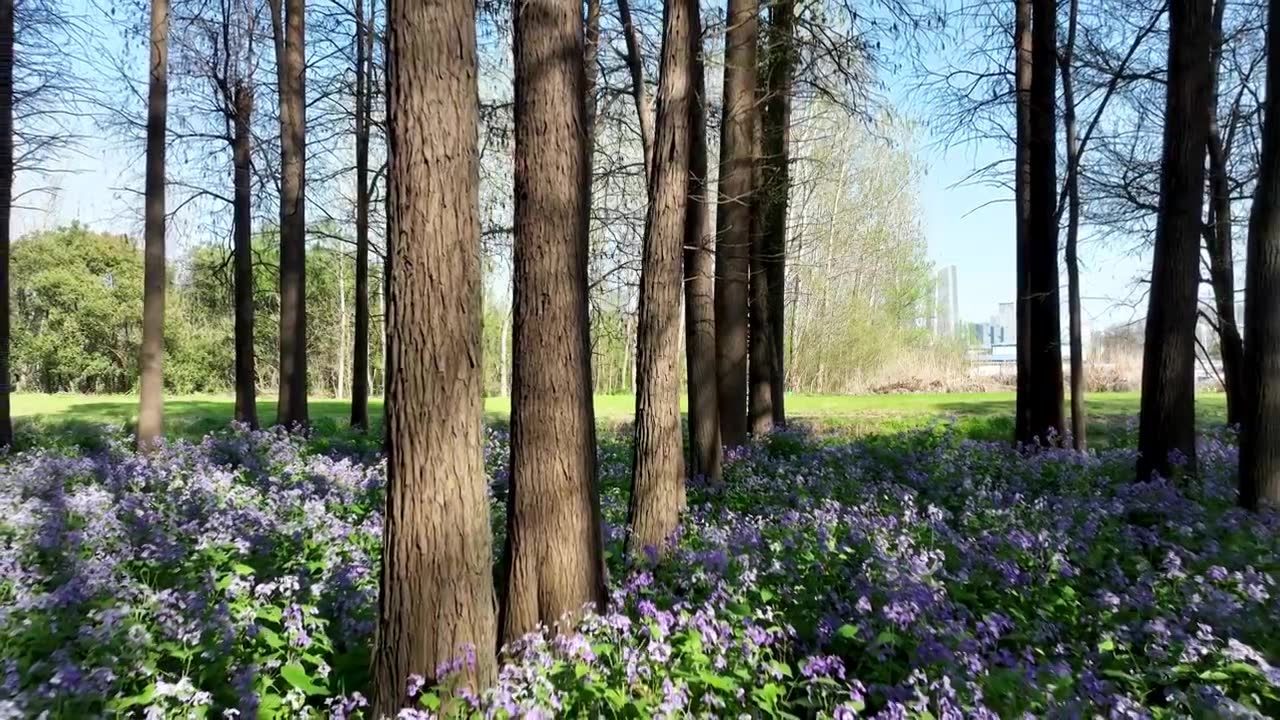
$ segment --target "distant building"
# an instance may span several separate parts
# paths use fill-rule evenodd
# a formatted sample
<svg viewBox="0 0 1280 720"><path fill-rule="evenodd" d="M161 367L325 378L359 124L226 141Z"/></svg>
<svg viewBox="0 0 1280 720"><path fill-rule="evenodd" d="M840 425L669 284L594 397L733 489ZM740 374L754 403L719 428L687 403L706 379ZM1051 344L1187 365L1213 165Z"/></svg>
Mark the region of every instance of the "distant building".
<svg viewBox="0 0 1280 720"><path fill-rule="evenodd" d="M993 324L998 325L1002 336L1001 342L1006 343L1016 343L1017 336L1016 315L1016 306L1014 302L999 303L997 315L993 320Z"/></svg>
<svg viewBox="0 0 1280 720"><path fill-rule="evenodd" d="M960 325L958 314L958 279L956 266L952 265L941 269L936 278L934 305L934 334L953 337L959 335Z"/></svg>

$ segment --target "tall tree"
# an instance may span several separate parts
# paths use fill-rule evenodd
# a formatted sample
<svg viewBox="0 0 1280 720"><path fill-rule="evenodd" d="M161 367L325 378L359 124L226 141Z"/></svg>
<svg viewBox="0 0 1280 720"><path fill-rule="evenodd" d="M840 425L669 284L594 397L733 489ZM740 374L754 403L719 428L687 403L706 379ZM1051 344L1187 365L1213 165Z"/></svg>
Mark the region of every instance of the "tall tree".
<svg viewBox="0 0 1280 720"><path fill-rule="evenodd" d="M767 82L768 86L764 117L765 206L763 247L765 276L768 284L768 317L773 349L771 384L773 425L785 425L785 299L787 220L790 189L790 130L792 110L792 78L795 63L794 0L778 0L770 5L770 20L767 33L769 53Z"/></svg>
<svg viewBox="0 0 1280 720"><path fill-rule="evenodd" d="M470 0L427 3L392 0L388 4L388 215L392 252L388 334L390 374L386 397L387 487L378 621L372 666L373 716L395 716L408 702L405 685L411 673L436 681L439 666L471 646L476 662L466 669L468 679L481 688L494 679L496 636L491 534L482 449L482 290L479 215L475 4Z"/></svg>
<svg viewBox="0 0 1280 720"><path fill-rule="evenodd" d="M1028 267L1029 253L1030 186L1031 170L1029 153L1032 61L1032 0L1015 0L1014 44L1016 129L1015 140L1016 306L1016 380L1015 443L1030 444L1035 440L1030 417L1032 372L1031 368L1030 291Z"/></svg>
<svg viewBox="0 0 1280 720"><path fill-rule="evenodd" d="M1067 173L1065 183L1067 194L1067 236L1064 253L1068 277L1068 306L1069 324L1071 428L1073 448L1082 452L1086 447L1086 421L1084 405L1084 374L1078 244L1081 205L1079 186L1079 171L1081 148L1079 137L1073 66L1073 59L1078 27L1079 0L1069 0L1067 39L1060 56L1063 91L1064 120L1066 136Z"/></svg>
<svg viewBox="0 0 1280 720"><path fill-rule="evenodd" d="M1169 7L1169 38L1165 120L1159 202L1144 346L1137 480L1149 480L1153 472L1168 477L1173 469L1173 453L1180 453L1193 473L1196 467L1194 401L1195 332L1205 174L1204 162L1209 120L1204 109L1211 99L1211 0L1171 0Z"/></svg>
<svg viewBox="0 0 1280 720"><path fill-rule="evenodd" d="M654 126L644 75L644 66L641 50L639 30L633 20L629 0L616 0L625 43L627 67L631 77L631 86L634 104L636 109L645 168L646 180L652 176L653 168ZM652 184L647 181L647 187L652 190Z"/></svg>
<svg viewBox="0 0 1280 720"><path fill-rule="evenodd" d="M137 432L139 447L152 447L161 440L163 429L163 390L164 314L166 282L165 251L165 163L168 86L168 47L169 7L168 0L152 0L150 12L150 62L146 151L145 197L143 334L140 361L140 408Z"/></svg>
<svg viewBox="0 0 1280 720"><path fill-rule="evenodd" d="M1214 296L1218 337L1227 407L1227 422L1234 426L1240 423L1247 404L1243 374L1244 348L1236 318L1233 237L1232 191L1228 165L1228 150L1218 118L1220 77L1222 72L1224 43L1223 28L1226 0L1216 0L1212 20L1212 61L1210 102L1205 109L1208 114L1209 208L1204 232L1209 262L1209 277Z"/></svg>
<svg viewBox="0 0 1280 720"><path fill-rule="evenodd" d="M724 79L724 94L718 194L715 293L716 348L721 437L726 446L739 446L745 442L747 430L747 362L748 284L752 205L754 185L752 152L756 101L758 4L755 0L728 0Z"/></svg>
<svg viewBox="0 0 1280 720"><path fill-rule="evenodd" d="M691 40L698 11L698 0L665 0L663 37L657 103L657 123L649 208L643 242L637 344L637 391L632 492L629 513L627 552L633 558L646 547L664 551L685 504L685 494L679 404L679 374L678 369L683 245L690 187L689 156L693 61Z"/></svg>
<svg viewBox="0 0 1280 720"><path fill-rule="evenodd" d="M236 399L235 416L237 420L256 429L259 423L256 406L256 381L254 342L254 276L252 250L252 209L251 205L252 179L252 118L254 97L252 80L245 76L235 82L233 92L234 113L233 156L234 187L233 212L235 388Z"/></svg>
<svg viewBox="0 0 1280 720"><path fill-rule="evenodd" d="M606 597L594 438L594 415L588 350L586 232L585 82L582 4L576 0L530 0L514 5L514 92L515 144L513 392L511 426L511 464L504 560L505 584L499 618L501 640L512 641L542 625L553 626L591 602L602 609Z"/></svg>
<svg viewBox="0 0 1280 720"><path fill-rule="evenodd" d="M690 116L689 164L690 182L684 230L684 270L686 353L688 389L688 422L690 430L690 453L689 474L700 476L713 483L721 481L722 450L720 434L717 375L714 292L715 284L715 238L710 216L708 172L705 66L699 16L695 15L690 38L692 57L692 90L695 94L689 106Z"/></svg>
<svg viewBox="0 0 1280 720"><path fill-rule="evenodd" d="M12 446L13 434L10 403L11 381L10 359L10 318L9 255L11 210L13 197L14 157L14 135L13 131L14 91L15 0L0 0L0 446Z"/></svg>
<svg viewBox="0 0 1280 720"><path fill-rule="evenodd" d="M753 105L752 162L753 183L750 214L750 231L748 297L748 426L752 435L760 436L771 431L773 422L772 393L774 343L772 343L769 310L770 289L766 272L765 223L768 189L765 184L765 163L763 155L763 125L760 109L766 99L763 88L757 87L758 101Z"/></svg>
<svg viewBox="0 0 1280 720"><path fill-rule="evenodd" d="M1027 189L1029 208L1027 231L1027 267L1029 299L1029 354L1030 373L1028 413L1032 437L1047 440L1052 435L1062 438L1063 430L1063 383L1060 326L1056 152L1056 93L1058 72L1056 16L1056 0L1032 0L1032 60L1029 117L1028 156L1030 183Z"/></svg>
<svg viewBox="0 0 1280 720"><path fill-rule="evenodd" d="M1247 243L1244 363L1248 406L1243 416L1240 450L1240 501L1246 508L1256 508L1261 500L1280 503L1280 445L1275 441L1280 432L1280 53L1273 43L1268 46L1261 156ZM1274 38L1275 29L1280 25L1280 0L1268 0L1267 33Z"/></svg>
<svg viewBox="0 0 1280 720"><path fill-rule="evenodd" d="M306 223L305 218L305 139L306 117L305 86L305 0L269 0L275 44L279 91L281 146L280 215L280 342L278 422L289 427L304 426L308 423L305 284Z"/></svg>
<svg viewBox="0 0 1280 720"><path fill-rule="evenodd" d="M363 0L356 0L355 67L355 109L356 215L355 221L356 239L355 316L352 373L351 425L356 428L368 429L369 361L369 296L368 281L369 259L369 216L370 204L369 181L369 125L372 115L372 93L373 33L364 11ZM368 18L374 18L372 0Z"/></svg>

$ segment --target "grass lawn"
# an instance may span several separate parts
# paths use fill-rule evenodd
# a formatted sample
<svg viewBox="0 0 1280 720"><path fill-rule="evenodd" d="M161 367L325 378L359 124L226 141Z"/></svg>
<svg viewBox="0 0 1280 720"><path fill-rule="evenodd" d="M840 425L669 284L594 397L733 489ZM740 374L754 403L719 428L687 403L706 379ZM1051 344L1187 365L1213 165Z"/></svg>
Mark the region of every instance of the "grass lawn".
<svg viewBox="0 0 1280 720"><path fill-rule="evenodd" d="M953 418L967 435L982 438L1003 438L1012 435L1013 392L989 393L836 396L792 395L787 398L788 416L851 434L891 432L915 427L937 419ZM20 432L65 431L104 425L131 427L136 420L137 397L126 395L17 394L12 397L12 408ZM193 438L225 426L233 416L234 400L230 395L174 396L166 400L166 423L169 433ZM1127 433L1127 423L1138 414L1138 393L1099 393L1087 397L1091 441L1104 445ZM340 430L347 425L349 401L313 398L310 402L311 419L319 432ZM596 418L603 424L616 426L629 421L634 411L634 397L629 395L605 395L595 397ZM1224 423L1226 402L1222 394L1201 394L1197 400L1202 424ZM504 422L510 411L509 397L486 398L486 411L492 421ZM265 424L275 419L275 399L266 399L259 402L259 416ZM370 400L370 419L378 425L383 407L380 397Z"/></svg>

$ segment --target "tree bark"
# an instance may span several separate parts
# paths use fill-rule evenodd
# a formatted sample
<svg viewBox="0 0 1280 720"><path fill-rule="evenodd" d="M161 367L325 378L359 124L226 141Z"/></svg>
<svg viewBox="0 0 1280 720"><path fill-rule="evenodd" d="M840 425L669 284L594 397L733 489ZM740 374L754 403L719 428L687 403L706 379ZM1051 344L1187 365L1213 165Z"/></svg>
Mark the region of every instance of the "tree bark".
<svg viewBox="0 0 1280 720"><path fill-rule="evenodd" d="M13 447L13 433L10 402L11 385L10 354L11 343L9 271L10 228L13 194L12 189L14 173L14 139L13 126L14 102L15 0L0 0L0 447Z"/></svg>
<svg viewBox="0 0 1280 720"><path fill-rule="evenodd" d="M724 101L721 140L717 225L715 306L721 437L727 447L741 446L746 441L747 427L748 284L753 185L753 145L757 75L757 23L758 5L756 0L728 0L724 80Z"/></svg>
<svg viewBox="0 0 1280 720"><path fill-rule="evenodd" d="M513 641L540 625L559 628L589 603L602 610L606 597L595 452L587 315L586 226L585 88L582 4L576 0L526 0L514 9L515 145L513 397L511 419L511 467L507 506L507 542L504 553L505 586L499 619L502 642Z"/></svg>
<svg viewBox="0 0 1280 720"><path fill-rule="evenodd" d="M422 3L394 0L388 4L388 221L393 255L388 334L390 374L387 392L387 483L378 625L372 666L373 716L393 716L411 702L405 691L410 673L436 682L439 665L472 648L475 662L464 666L464 678L476 688L485 688L495 677L495 627L491 535L483 456L482 282L478 206L478 93L476 75L475 7L473 0Z"/></svg>
<svg viewBox="0 0 1280 720"><path fill-rule="evenodd" d="M1196 471L1194 399L1195 333L1205 172L1204 161L1208 131L1208 116L1204 109L1211 101L1211 0L1171 0L1169 12L1170 38L1160 200L1155 238L1149 306L1145 331L1137 480L1148 481L1154 472L1169 478L1174 468L1173 453L1181 454L1190 473Z"/></svg>
<svg viewBox="0 0 1280 720"><path fill-rule="evenodd" d="M355 108L356 216L355 311L351 395L351 426L363 430L368 428L368 409L369 295L368 287L369 241L368 217L369 211L368 165L369 151L369 123L372 112L372 33L367 25L362 0L356 0L356 57ZM368 18L373 17L372 7Z"/></svg>
<svg viewBox="0 0 1280 720"><path fill-rule="evenodd" d="M644 67L641 52L639 32L632 19L629 0L617 0L620 21L622 26L626 49L626 60L632 83L632 93L636 109L645 167L646 187L651 189L653 169L654 126L644 76Z"/></svg>
<svg viewBox="0 0 1280 720"><path fill-rule="evenodd" d="M769 189L765 184L765 164L763 156L763 123L759 110L766 98L762 92L757 92L758 101L754 106L752 154L754 160L752 164L753 185L751 205L748 295L748 426L752 435L759 437L771 431L773 422L772 391L774 345L772 341L769 308L770 289L766 269L768 264L765 245L766 217Z"/></svg>
<svg viewBox="0 0 1280 720"><path fill-rule="evenodd" d="M152 0L150 20L150 71L149 80L145 193L143 333L140 362L140 407L137 433L139 447L146 450L160 443L163 431L163 387L164 319L166 280L165 253L165 164L168 79L167 75L169 10L168 0Z"/></svg>
<svg viewBox="0 0 1280 720"><path fill-rule="evenodd" d="M233 147L234 189L233 206L234 306L235 382L236 398L235 419L255 430L259 425L256 404L256 378L254 343L254 281L253 277L251 184L252 180L252 132L253 90L248 80L239 80L235 86L234 95L235 110Z"/></svg>
<svg viewBox="0 0 1280 720"><path fill-rule="evenodd" d="M1248 235L1244 357L1246 392L1250 403L1244 408L1240 450L1240 502L1247 508L1257 508L1261 500L1271 504L1280 503L1280 446L1275 440L1280 433L1280 53L1273 47L1267 56L1267 74L1260 165ZM1267 26L1269 35L1280 25L1280 0L1269 0Z"/></svg>
<svg viewBox="0 0 1280 720"><path fill-rule="evenodd" d="M281 143L280 230L280 354L279 369L280 381L277 418L278 423L290 428L304 427L308 424L305 286L305 107L305 0L269 0L276 50L279 91Z"/></svg>
<svg viewBox="0 0 1280 720"><path fill-rule="evenodd" d="M678 374L683 243L690 187L689 156L693 59L691 37L697 12L697 0L664 0L664 31L657 104L658 111L653 174L642 259L637 344L637 392L632 493L629 510L627 555L635 560L647 547L663 553L676 528L685 500Z"/></svg>
<svg viewBox="0 0 1280 720"><path fill-rule="evenodd" d="M1068 36L1061 58L1064 107L1064 123L1066 127L1068 214L1065 254L1068 278L1068 295L1070 362L1071 420L1072 446L1077 451L1084 451L1087 446L1084 398L1085 389L1078 249L1080 211L1079 174L1081 147L1078 135L1077 109L1074 88L1073 60L1078 22L1079 0L1070 0Z"/></svg>
<svg viewBox="0 0 1280 720"><path fill-rule="evenodd" d="M1234 258L1233 253L1233 217L1227 155L1218 119L1219 75L1223 45L1222 26L1226 0L1217 0L1213 14L1213 36L1210 102L1206 109L1209 114L1208 144L1210 201L1205 236L1209 263L1210 281L1214 296L1227 411L1228 425L1237 426L1243 421L1242 412L1247 406L1243 374L1244 350L1235 310Z"/></svg>
<svg viewBox="0 0 1280 720"><path fill-rule="evenodd" d="M1030 200L1029 190L1031 173L1029 148L1030 126L1030 101L1032 58L1032 0L1015 0L1015 28L1014 33L1015 55L1016 118L1015 161L1016 289L1016 377L1015 443L1027 445L1034 442L1030 413L1031 405L1031 378L1030 285L1028 272Z"/></svg>
<svg viewBox="0 0 1280 720"><path fill-rule="evenodd" d="M764 151L766 196L764 241L765 273L768 284L768 312L773 350L771 384L773 424L778 427L786 424L785 401L785 308L787 219L790 189L789 159L792 104L792 77L795 62L794 33L794 0L780 0L770 7L770 23L769 27L770 53L767 100L764 117Z"/></svg>
<svg viewBox="0 0 1280 720"><path fill-rule="evenodd" d="M688 423L690 430L690 459L688 471L691 476L700 476L717 485L722 479L722 451L720 435L717 376L714 291L715 283L715 238L710 216L706 127L706 106L705 66L699 16L694 15L691 36L693 100L690 104L690 184L684 231L684 275L687 377L688 387Z"/></svg>
<svg viewBox="0 0 1280 720"><path fill-rule="evenodd" d="M1027 189L1030 208L1027 229L1027 266L1029 287L1030 369L1028 412L1031 436L1047 443L1051 438L1062 439L1064 427L1063 406L1063 382L1060 325L1056 152L1056 118L1057 44L1055 0L1032 0L1033 26L1028 156L1030 183Z"/></svg>

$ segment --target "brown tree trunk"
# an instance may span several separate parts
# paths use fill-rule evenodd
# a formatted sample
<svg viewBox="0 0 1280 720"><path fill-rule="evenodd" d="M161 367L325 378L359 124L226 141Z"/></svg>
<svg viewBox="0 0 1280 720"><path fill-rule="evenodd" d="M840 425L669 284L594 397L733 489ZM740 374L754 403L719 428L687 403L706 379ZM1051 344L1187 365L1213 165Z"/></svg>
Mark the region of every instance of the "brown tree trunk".
<svg viewBox="0 0 1280 720"><path fill-rule="evenodd" d="M1079 166L1081 148L1079 139L1076 100L1074 90L1073 59L1078 22L1079 0L1070 0L1068 37L1061 58L1064 106L1064 123L1066 127L1068 215L1065 255L1068 278L1068 290L1070 361L1071 417L1072 446L1076 451L1084 451L1087 447L1084 399L1085 386L1083 356L1082 327L1078 252L1079 223L1080 219Z"/></svg>
<svg viewBox="0 0 1280 720"><path fill-rule="evenodd" d="M140 361L141 379L140 384L141 398L137 433L139 448L152 448L161 441L163 430L163 389L164 317L166 282L165 251L165 164L168 80L167 76L169 9L168 0L152 0L150 22L150 73L149 80L145 193L143 334Z"/></svg>
<svg viewBox="0 0 1280 720"><path fill-rule="evenodd" d="M787 221L790 185L789 158L792 103L792 76L795 60L794 37L794 0L780 0L771 6L769 31L770 53L767 102L764 113L764 151L766 196L764 241L765 273L768 284L768 313L773 349L771 384L773 424L777 426L785 425L785 305Z"/></svg>
<svg viewBox="0 0 1280 720"><path fill-rule="evenodd" d="M253 276L251 187L252 177L252 133L253 90L248 80L239 80L234 89L234 135L233 144L234 190L233 206L234 304L235 384L236 396L235 419L256 430L259 425L256 404L256 377L254 343L254 280Z"/></svg>
<svg viewBox="0 0 1280 720"><path fill-rule="evenodd" d="M679 403L679 348L683 242L690 186L689 156L693 60L691 39L697 15L697 0L664 0L664 31L657 103L658 110L654 164L642 259L637 342L637 387L633 479L629 515L628 556L636 559L645 548L665 551L685 504L685 493Z"/></svg>
<svg viewBox="0 0 1280 720"><path fill-rule="evenodd" d="M554 627L590 602L602 609L606 598L594 441L594 426L587 317L586 224L585 88L582 4L576 0L530 0L516 5L514 16L515 153L513 390L511 418L511 467L507 506L507 542L504 553L505 585L499 619L502 643L514 640L542 625Z"/></svg>
<svg viewBox="0 0 1280 720"><path fill-rule="evenodd" d="M618 10L627 52L626 59L632 82L632 92L637 115L645 167L646 186L651 190L653 169L654 127L644 77L644 67L641 52L639 32L632 19L629 0L617 0Z"/></svg>
<svg viewBox="0 0 1280 720"><path fill-rule="evenodd" d="M724 101L721 140L717 226L715 300L717 372L719 387L721 438L726 447L740 446L745 442L747 433L748 282L753 188L753 140L756 100L758 3L754 0L728 0L724 80Z"/></svg>
<svg viewBox="0 0 1280 720"><path fill-rule="evenodd" d="M752 435L761 436L772 430L773 414L772 402L773 356L775 349L772 341L769 308L770 289L767 274L765 223L769 190L765 185L765 165L763 157L763 124L759 110L765 99L762 92L757 92L759 100L754 106L752 153L754 160L752 169L753 185L751 204L748 297L748 426Z"/></svg>
<svg viewBox="0 0 1280 720"><path fill-rule="evenodd" d="M391 369L387 391L387 484L378 622L372 665L373 716L393 716L407 704L406 686L410 673L437 681L437 668L471 648L475 666L464 666L465 678L480 689L494 680L496 638L490 521L482 449L482 283L478 205L478 93L476 75L475 7L472 0L451 0L437 3L390 2L388 9L388 231L393 251L388 340Z"/></svg>
<svg viewBox="0 0 1280 720"><path fill-rule="evenodd" d="M1035 439L1030 419L1031 399L1031 379L1030 286L1028 273L1030 200L1029 190L1031 173L1029 148L1030 126L1030 102L1032 58L1032 0L1015 0L1015 75L1016 97L1015 178L1016 270L1016 382L1015 443L1030 444Z"/></svg>
<svg viewBox="0 0 1280 720"><path fill-rule="evenodd" d="M1051 436L1062 438L1064 428L1063 405L1063 382L1060 325L1056 152L1056 120L1057 44L1055 0L1032 0L1033 28L1028 156L1030 183L1027 189L1030 208L1027 230L1027 266L1029 286L1030 368L1028 415L1032 437L1047 442Z"/></svg>
<svg viewBox="0 0 1280 720"><path fill-rule="evenodd" d="M369 231L368 227L369 205L368 170L369 144L369 123L372 111L372 33L367 25L362 0L356 0L356 57L355 108L356 216L355 313L351 395L351 426L362 430L368 428L369 302L368 279L369 253ZM371 8L369 19L374 16Z"/></svg>
<svg viewBox="0 0 1280 720"><path fill-rule="evenodd" d="M706 127L706 94L703 47L699 17L695 14L691 36L693 100L690 104L690 184L684 231L684 273L687 375L688 389L688 423L690 430L690 460L688 472L691 476L701 476L713 484L721 481L722 451L720 433L717 378L714 292L715 282L715 238L710 216Z"/></svg>
<svg viewBox="0 0 1280 720"><path fill-rule="evenodd" d="M1205 108L1209 115L1208 145L1210 202L1205 235L1209 263L1210 281L1214 296L1227 411L1228 425L1237 426L1242 422L1242 411L1247 407L1243 374L1244 350L1235 310L1234 258L1233 253L1233 218L1227 156L1218 119L1218 75L1220 71L1223 39L1222 26L1226 0L1217 0L1213 14L1213 70L1211 76L1210 104Z"/></svg>
<svg viewBox="0 0 1280 720"><path fill-rule="evenodd" d="M306 235L305 212L305 0L270 0L276 51L280 109L281 146L280 225L280 354L279 369L280 379L277 422L290 428L305 427L308 422L307 393L305 284L305 247Z"/></svg>
<svg viewBox="0 0 1280 720"><path fill-rule="evenodd" d="M1273 504L1280 503L1280 443L1275 442L1280 433L1280 141L1280 53L1273 47L1268 54L1261 157L1248 237L1245 319L1245 377L1248 406L1244 408L1240 450L1240 501L1245 507L1256 508L1261 500ZM1267 26L1270 35L1280 24L1280 0L1269 0Z"/></svg>
<svg viewBox="0 0 1280 720"><path fill-rule="evenodd" d="M1170 38L1160 200L1153 257L1153 266L1145 331L1137 480L1146 482L1154 472L1169 478L1172 470L1171 453L1178 452L1186 459L1188 471L1195 473L1195 334L1205 172L1204 161L1208 131L1208 116L1204 109L1211 100L1211 0L1172 0L1169 11Z"/></svg>
<svg viewBox="0 0 1280 720"><path fill-rule="evenodd" d="M13 447L13 432L10 403L11 375L9 358L11 345L9 271L10 222L13 195L12 190L14 171L14 140L13 129L15 21L15 0L0 0L0 447Z"/></svg>

